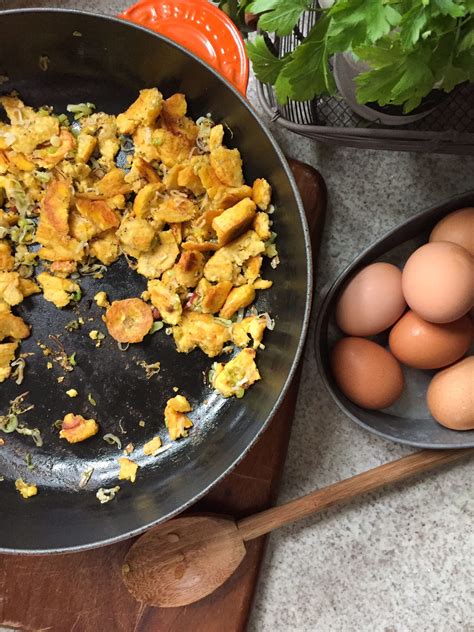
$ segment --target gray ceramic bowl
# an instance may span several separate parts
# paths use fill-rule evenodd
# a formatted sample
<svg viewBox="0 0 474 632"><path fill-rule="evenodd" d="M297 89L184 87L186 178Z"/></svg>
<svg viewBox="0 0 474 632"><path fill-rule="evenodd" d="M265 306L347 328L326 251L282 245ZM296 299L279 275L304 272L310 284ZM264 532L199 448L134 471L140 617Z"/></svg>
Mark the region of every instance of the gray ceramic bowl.
<svg viewBox="0 0 474 632"><path fill-rule="evenodd" d="M335 309L339 295L348 280L359 270L365 266L376 261L384 261L392 263L401 268L410 254L419 246L427 242L431 230L438 221L449 213L457 209L474 205L474 190L425 211L411 218L370 246L345 269L332 285L322 301L317 322L315 341L316 358L323 381L341 410L359 425L375 434L397 442L422 448L442 449L474 447L474 430L466 431L455 431L447 429L436 422L430 414L426 405L426 389L431 378L435 371L426 371L404 368L406 386L404 393L398 402L388 409L375 411L364 409L354 404L346 398L337 385L331 373L329 361L329 351L336 340L342 336L335 323ZM388 332L372 338L383 345L387 342Z"/></svg>

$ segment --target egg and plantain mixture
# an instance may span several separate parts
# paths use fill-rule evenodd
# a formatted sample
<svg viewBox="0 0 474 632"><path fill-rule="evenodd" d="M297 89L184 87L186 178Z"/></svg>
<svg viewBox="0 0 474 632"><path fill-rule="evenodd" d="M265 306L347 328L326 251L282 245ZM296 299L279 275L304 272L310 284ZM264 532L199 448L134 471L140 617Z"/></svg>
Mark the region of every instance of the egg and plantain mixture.
<svg viewBox="0 0 474 632"><path fill-rule="evenodd" d="M185 95L176 93L165 99L157 88L141 90L134 104L117 116L98 111L89 103L67 106L74 120L46 106L36 110L24 104L17 96L0 96L0 103L9 122L0 122L0 383L9 378L20 355L22 340L31 334L31 326L13 311L26 297L38 293L61 310L81 299L80 277L96 267L103 269L124 255L130 267L147 279L147 289L140 297L133 296L110 303L104 291L97 292L95 302L105 310L103 318L110 336L120 344L138 343L161 327L171 334L179 354L198 348L211 359L237 347L239 351L229 362L212 364L210 383L223 397L241 397L260 376L255 360L265 329L274 327L271 318L252 307L257 292L269 289L273 283L261 277L263 257L269 257L273 268L279 263L270 215L273 211L271 186L263 177L245 184L239 150L225 147L223 125L213 123L209 115L194 121L188 117ZM187 414L192 408L184 396L178 395L167 401L164 418L171 440L186 436L192 423ZM99 432L97 421L69 412L62 422L59 436L74 444ZM120 478L134 480L137 465L125 457L120 463ZM34 495L20 482L16 486L25 498ZM118 153L127 155L124 168L117 166ZM148 443L160 447L158 437Z"/></svg>

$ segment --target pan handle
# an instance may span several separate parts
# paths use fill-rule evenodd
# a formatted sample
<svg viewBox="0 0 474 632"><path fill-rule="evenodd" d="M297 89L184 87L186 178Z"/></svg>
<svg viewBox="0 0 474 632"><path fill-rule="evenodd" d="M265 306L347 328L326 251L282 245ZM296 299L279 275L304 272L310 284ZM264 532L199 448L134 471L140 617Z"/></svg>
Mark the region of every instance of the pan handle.
<svg viewBox="0 0 474 632"><path fill-rule="evenodd" d="M167 37L190 51L210 65L245 96L248 82L249 64L241 34L231 19L221 10L206 0L142 0L119 14L120 18L133 22Z"/></svg>

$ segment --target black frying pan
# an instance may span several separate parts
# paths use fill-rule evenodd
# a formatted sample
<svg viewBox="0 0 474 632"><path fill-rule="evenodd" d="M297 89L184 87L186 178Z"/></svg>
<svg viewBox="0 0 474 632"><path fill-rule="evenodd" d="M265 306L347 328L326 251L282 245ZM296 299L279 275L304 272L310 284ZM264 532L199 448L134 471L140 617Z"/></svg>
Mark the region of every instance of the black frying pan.
<svg viewBox="0 0 474 632"><path fill-rule="evenodd" d="M247 182L264 175L273 185L277 210L274 216L281 264L275 271L268 266L265 275L276 283L270 291L260 293L257 304L259 311L269 311L276 320L276 330L266 333L266 349L257 356L263 378L240 400L223 400L202 381L212 362L198 350L186 355L177 353L171 338L160 332L122 353L108 336L100 349L95 349L87 334L92 329L105 330L92 298L100 285L113 300L141 294L146 281L131 271L122 259L111 267L103 280L81 279L84 296L76 313L69 309L59 311L39 295L26 300L17 310L33 327L33 335L22 344L22 352L31 352L25 380L19 387L11 379L0 386L0 411L5 412L11 399L28 390L28 402L36 405L21 421L41 429L45 445L37 449L29 437L9 433L0 451L0 472L6 479L0 483L0 551L36 553L78 550L110 543L131 536L179 512L199 498L241 459L273 416L287 388L300 355L307 326L312 285L308 231L295 185L281 151L244 99L209 67L175 44L148 31L118 20L79 12L52 10L29 10L0 13L0 73L11 79L0 87L1 95L16 89L27 103L37 106L50 103L60 113L70 103L90 101L106 112L118 113L135 99L138 89L157 85L166 96L176 91L186 93L193 118L211 111L215 121L226 121L234 134L225 141L241 149ZM142 444L158 433L167 442L162 413L167 399L174 395L173 386L188 397L193 407L194 428L189 438L174 443L171 449L154 458L140 456ZM94 495L98 488L117 485L119 451L101 439L108 432L118 435L124 446L131 441L137 449L132 456L141 466L136 484L121 481L121 490L114 500L101 506ZM74 447L60 440L52 423L69 411L95 417L101 425L101 434ZM76 352L78 367L58 384L59 369L46 370L46 359L35 344L38 339L48 343L48 335L60 333L67 353ZM28 500L21 499L12 482L19 476L38 485L39 495ZM147 381L136 361L162 362L161 374ZM87 323L81 330L67 334L63 326L81 313ZM86 488L77 489L81 473L91 467L95 470ZM41 72L38 62L41 55L49 57L49 70ZM72 400L64 392L74 386L80 394ZM98 404L94 408L86 397L90 392ZM30 471L25 461L29 452L34 469ZM83 37L72 36L77 30Z"/></svg>

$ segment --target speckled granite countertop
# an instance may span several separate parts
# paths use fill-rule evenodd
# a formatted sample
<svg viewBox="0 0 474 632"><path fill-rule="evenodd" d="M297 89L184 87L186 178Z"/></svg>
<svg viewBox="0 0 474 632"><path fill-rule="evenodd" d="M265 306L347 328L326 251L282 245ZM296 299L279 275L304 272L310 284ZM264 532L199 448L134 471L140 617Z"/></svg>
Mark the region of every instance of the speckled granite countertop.
<svg viewBox="0 0 474 632"><path fill-rule="evenodd" d="M372 494L347 506L283 529L271 536L255 600L248 632L461 632L474 631L473 569L474 565L474 465L471 460L381 493ZM294 135L273 124L272 129L287 154L316 166L326 179L331 200L319 262L318 287L330 282L370 241L427 206L474 187L474 157L424 155L331 148ZM376 438L356 426L335 407L317 373L311 344L307 345L302 382L280 497L281 502L409 453L410 449ZM23 1L1 0L0 9L39 6L60 6L113 14L126 7L125 0L103 0ZM252 83L248 96L259 109ZM314 322L309 333L312 343Z"/></svg>

